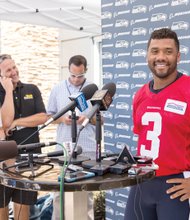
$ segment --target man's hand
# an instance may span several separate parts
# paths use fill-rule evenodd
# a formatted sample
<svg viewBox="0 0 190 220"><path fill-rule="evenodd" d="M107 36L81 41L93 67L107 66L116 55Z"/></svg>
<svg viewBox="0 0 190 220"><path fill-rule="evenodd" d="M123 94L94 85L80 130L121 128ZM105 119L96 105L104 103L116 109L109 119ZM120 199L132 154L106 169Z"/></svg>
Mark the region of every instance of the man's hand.
<svg viewBox="0 0 190 220"><path fill-rule="evenodd" d="M14 87L13 86L12 80L13 79L9 78L2 76L0 79L0 83L1 83L3 87L6 92L9 91L13 91Z"/></svg>
<svg viewBox="0 0 190 220"><path fill-rule="evenodd" d="M77 121L77 124L81 125L86 118L86 116L82 115L80 115Z"/></svg>
<svg viewBox="0 0 190 220"><path fill-rule="evenodd" d="M65 115L61 117L59 117L61 118L57 120L59 124L61 122L67 125L71 125L71 121L72 123L71 119L72 118L68 116L70 115Z"/></svg>
<svg viewBox="0 0 190 220"><path fill-rule="evenodd" d="M166 193L171 195L170 198L172 199L176 199L174 198L180 197L180 201L184 201L190 198L190 178L184 178L186 179L180 178L173 178L175 179L170 179L165 182L172 184L170 183L172 183L175 185L169 189L168 189ZM172 195L171 193L173 193Z"/></svg>
<svg viewBox="0 0 190 220"><path fill-rule="evenodd" d="M72 124L72 120L70 115L65 115L63 116L62 116L58 119L57 119L55 123L60 124L58 123L63 123L67 125L71 125ZM78 119L76 121L78 125L81 125L86 118L86 116L85 115L81 115L76 117L78 117Z"/></svg>
<svg viewBox="0 0 190 220"><path fill-rule="evenodd" d="M17 126L16 121L17 120L14 120L9 128L5 130L5 132L6 136L10 136L12 133L12 131L11 130Z"/></svg>

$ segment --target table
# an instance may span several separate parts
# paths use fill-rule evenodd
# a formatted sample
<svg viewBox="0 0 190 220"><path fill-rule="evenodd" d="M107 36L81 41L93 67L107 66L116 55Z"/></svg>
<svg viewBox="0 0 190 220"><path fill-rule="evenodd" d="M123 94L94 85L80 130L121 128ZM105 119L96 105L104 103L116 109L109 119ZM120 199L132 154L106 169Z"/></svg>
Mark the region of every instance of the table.
<svg viewBox="0 0 190 220"><path fill-rule="evenodd" d="M97 176L90 178L71 183L64 183L64 192L78 192L73 195L72 193L73 197L69 196L68 197L72 202L74 211L76 215L72 217L70 216L65 218L71 220L73 219L84 220L88 218L85 215L87 212L84 207L87 202L88 191L96 191L107 190L117 188L122 188L140 183L154 177L154 170L144 170L138 175L128 176L128 174L126 173L118 175L117 174L107 173L101 176ZM18 173L16 173L13 167L10 171L6 171L2 169L0 171L0 183L6 186L12 187L20 189L38 191L59 191L60 187L58 180L58 177L60 173L60 167L58 163L52 160L53 168L43 174L44 170L49 168L48 165L41 166L38 170L35 171L37 176L39 173L43 173L40 175L35 177L31 177L31 171L22 172L22 176ZM9 160L5 160L7 161L0 162L0 167L2 168L8 166L6 165L12 162ZM65 207L71 214L71 207ZM80 209L82 205L83 209ZM65 211L66 217L67 215ZM83 211L83 213L80 212Z"/></svg>
<svg viewBox="0 0 190 220"><path fill-rule="evenodd" d="M31 177L31 171L22 172L22 177L19 173L15 172L14 167L11 171L0 170L0 183L6 186L12 187L20 189L30 190L37 191L59 191L60 186L58 181L58 177L60 174L60 166L56 162L52 162L53 168L46 172L40 175L35 177ZM96 176L92 178L86 179L71 183L64 183L64 189L66 192L81 191L95 191L106 190L116 188L121 188L134 185L137 183L140 183L153 177L154 175L154 171L150 169L151 170L144 170L138 175L130 175L129 177L127 173L116 175L118 174L107 173L101 176ZM45 166L47 165L42 165L39 169L35 171L37 175L42 172L49 167ZM6 167L6 165L10 163L10 160L7 160L0 163L0 167Z"/></svg>

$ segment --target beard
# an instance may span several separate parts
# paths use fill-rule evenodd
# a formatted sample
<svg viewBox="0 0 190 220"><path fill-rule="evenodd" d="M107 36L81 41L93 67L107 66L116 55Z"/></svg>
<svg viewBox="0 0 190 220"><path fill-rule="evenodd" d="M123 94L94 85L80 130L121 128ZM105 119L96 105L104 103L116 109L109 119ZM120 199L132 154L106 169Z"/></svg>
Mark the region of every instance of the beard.
<svg viewBox="0 0 190 220"><path fill-rule="evenodd" d="M153 75L156 76L156 77L161 79L168 78L168 76L172 75L175 71L176 73L177 67L177 62L176 62L172 64L168 63L166 67L168 67L165 71L164 69L162 70L157 70L155 62L154 62L151 66L149 62L149 67Z"/></svg>

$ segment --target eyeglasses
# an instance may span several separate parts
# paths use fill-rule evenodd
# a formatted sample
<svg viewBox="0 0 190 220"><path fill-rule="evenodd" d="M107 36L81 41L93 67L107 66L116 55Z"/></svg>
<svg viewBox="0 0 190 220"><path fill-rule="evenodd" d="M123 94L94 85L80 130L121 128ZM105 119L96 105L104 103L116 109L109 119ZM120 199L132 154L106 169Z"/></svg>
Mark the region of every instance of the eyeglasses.
<svg viewBox="0 0 190 220"><path fill-rule="evenodd" d="M69 75L73 78L81 79L84 78L85 74L86 73L84 73L77 75L70 72L71 74Z"/></svg>
<svg viewBox="0 0 190 220"><path fill-rule="evenodd" d="M3 54L1 55L0 56L0 65L4 60L8 59L12 59L13 58L9 55L7 54Z"/></svg>

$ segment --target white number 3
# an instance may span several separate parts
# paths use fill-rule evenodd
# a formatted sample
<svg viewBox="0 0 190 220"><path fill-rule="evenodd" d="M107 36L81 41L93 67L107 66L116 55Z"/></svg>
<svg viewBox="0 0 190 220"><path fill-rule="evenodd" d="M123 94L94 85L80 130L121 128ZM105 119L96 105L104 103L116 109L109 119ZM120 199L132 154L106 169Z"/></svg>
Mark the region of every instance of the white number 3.
<svg viewBox="0 0 190 220"><path fill-rule="evenodd" d="M155 160L158 156L159 155L160 139L157 137L161 134L161 130L162 120L161 115L157 112L147 112L143 115L142 120L142 124L144 125L148 125L150 121L154 123L152 131L147 131L146 139L151 141L151 146L150 150L147 150L145 145L142 144L141 147L140 151L141 155L146 156L152 157Z"/></svg>

